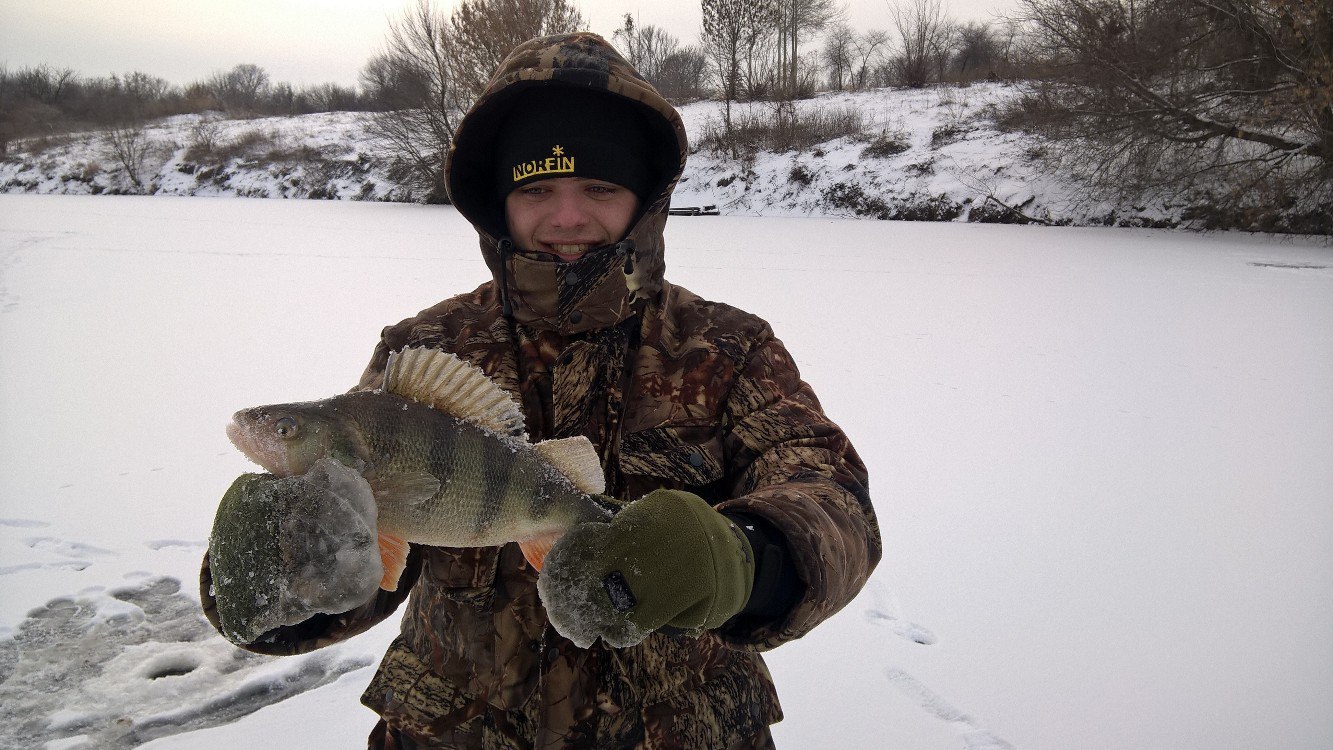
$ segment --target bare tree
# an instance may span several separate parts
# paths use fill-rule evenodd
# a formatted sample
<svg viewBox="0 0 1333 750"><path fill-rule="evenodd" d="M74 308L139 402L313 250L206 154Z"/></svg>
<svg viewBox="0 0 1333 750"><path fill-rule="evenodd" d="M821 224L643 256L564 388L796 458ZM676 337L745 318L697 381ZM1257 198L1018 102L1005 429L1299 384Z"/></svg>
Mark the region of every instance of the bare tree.
<svg viewBox="0 0 1333 750"><path fill-rule="evenodd" d="M62 107L66 106L69 91L76 79L74 72L68 69L55 69L44 65L35 67L26 67L12 72L0 66L0 156L6 155L11 141L50 132L56 128L63 117Z"/></svg>
<svg viewBox="0 0 1333 750"><path fill-rule="evenodd" d="M898 84L911 87L921 87L927 84L942 65L948 49L952 25L943 7L943 0L899 0L898 4L891 7L891 17L899 36L900 48L893 64Z"/></svg>
<svg viewBox="0 0 1333 750"><path fill-rule="evenodd" d="M677 38L660 28L652 25L641 26L636 23L632 15L627 13L623 19L622 27L613 33L613 39L627 58L645 79L659 88L666 63L679 49L680 44Z"/></svg>
<svg viewBox="0 0 1333 750"><path fill-rule="evenodd" d="M828 25L840 21L844 15L844 8L838 5L836 0L777 0L775 19L777 24L778 38L779 95L788 99L797 96L801 77L799 48L802 40L825 29Z"/></svg>
<svg viewBox="0 0 1333 750"><path fill-rule="evenodd" d="M450 52L448 59L454 90L467 104L482 92L500 62L519 44L533 37L578 31L586 25L580 12L566 0L463 0L450 16L447 35Z"/></svg>
<svg viewBox="0 0 1333 750"><path fill-rule="evenodd" d="M708 65L704 54L698 47L688 46L677 50L668 56L662 63L659 80L655 82L663 96L675 102L693 101L703 97Z"/></svg>
<svg viewBox="0 0 1333 750"><path fill-rule="evenodd" d="M745 32L744 3L733 0L701 0L702 19L701 42L710 65L710 71L719 87L719 93L724 102L724 124L730 130L731 102L736 99L737 85L740 74L742 42Z"/></svg>
<svg viewBox="0 0 1333 750"><path fill-rule="evenodd" d="M871 29L853 38L853 50L855 55L853 73L854 78L853 85L858 90L866 88L869 84L872 71L876 67L878 58L889 47L890 39L888 32L883 30Z"/></svg>
<svg viewBox="0 0 1333 750"><path fill-rule="evenodd" d="M732 131L731 102L737 99L742 79L742 66L754 59L745 52L753 50L755 36L762 33L771 17L770 7L754 0L702 0L702 20L701 43L724 102L724 125L729 135Z"/></svg>
<svg viewBox="0 0 1333 750"><path fill-rule="evenodd" d="M458 118L482 91L500 62L519 44L535 36L574 31L584 24L580 13L564 0L464 0L448 17L429 0L420 0L391 23L384 51L372 58L360 72L361 84L380 111L371 119L371 134L394 157L393 177L404 185L423 193L428 203L447 201L443 178L443 158L452 143Z"/></svg>
<svg viewBox="0 0 1333 750"><path fill-rule="evenodd" d="M952 62L952 71L959 76L960 80L969 81L981 75L988 76L993 74L999 52L998 43L989 24L982 22L970 22L957 27L956 34L955 51Z"/></svg>
<svg viewBox="0 0 1333 750"><path fill-rule="evenodd" d="M443 159L453 139L458 108L451 72L449 43L446 36L447 20L428 0L419 1L391 24L384 51L370 60L360 73L361 83L381 109L369 121L369 131L381 147L392 155L394 178L402 184L424 193L427 202L438 203L447 201L443 176Z"/></svg>
<svg viewBox="0 0 1333 750"><path fill-rule="evenodd" d="M238 65L230 70L214 73L204 84L221 107L233 113L254 113L258 108L261 98L267 94L270 86L269 74L259 66L247 63Z"/></svg>
<svg viewBox="0 0 1333 750"><path fill-rule="evenodd" d="M846 87L853 75L856 35L846 23L838 23L829 28L826 34L822 55L823 62L828 75L828 84L831 89L841 91Z"/></svg>
<svg viewBox="0 0 1333 750"><path fill-rule="evenodd" d="M1040 114L1046 134L1074 143L1099 184L1111 189L1178 191L1207 177L1233 186L1216 200L1218 206L1306 205L1312 211L1328 209L1333 191L1333 7L1296 0L1022 0L1019 20L1025 24L1038 51L1052 67L1045 86L1028 100L1029 114Z"/></svg>
<svg viewBox="0 0 1333 750"><path fill-rule="evenodd" d="M119 80L121 87L135 112L142 116L150 116L168 97L172 88L169 82L162 78L138 71L134 71L125 75ZM113 75L111 80L115 81L117 77Z"/></svg>
<svg viewBox="0 0 1333 750"><path fill-rule="evenodd" d="M78 80L76 72L68 68L53 68L45 64L33 67L27 67L7 76L7 84L23 96L49 106L57 106L64 102Z"/></svg>

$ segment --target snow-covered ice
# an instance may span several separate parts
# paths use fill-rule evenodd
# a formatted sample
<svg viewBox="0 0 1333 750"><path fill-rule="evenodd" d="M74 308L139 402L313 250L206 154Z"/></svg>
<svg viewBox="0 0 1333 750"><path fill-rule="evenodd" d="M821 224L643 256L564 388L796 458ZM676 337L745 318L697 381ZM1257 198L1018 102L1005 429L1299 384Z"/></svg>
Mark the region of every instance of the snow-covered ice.
<svg viewBox="0 0 1333 750"><path fill-rule="evenodd" d="M1333 299L1333 249L1311 239L1153 231L884 222L810 218L674 217L668 224L668 278L766 317L869 464L886 556L863 596L809 636L768 657L787 716L774 730L782 748L1325 748L1333 744ZM355 700L396 628L389 622L347 643L307 656L271 660L237 651L201 621L193 588L217 501L236 476L254 468L228 444L223 427L236 408L339 392L354 384L382 327L487 278L472 232L451 208L366 203L0 195L0 700L0 745L44 747L226 748L286 742L294 746L361 747L375 717Z"/></svg>

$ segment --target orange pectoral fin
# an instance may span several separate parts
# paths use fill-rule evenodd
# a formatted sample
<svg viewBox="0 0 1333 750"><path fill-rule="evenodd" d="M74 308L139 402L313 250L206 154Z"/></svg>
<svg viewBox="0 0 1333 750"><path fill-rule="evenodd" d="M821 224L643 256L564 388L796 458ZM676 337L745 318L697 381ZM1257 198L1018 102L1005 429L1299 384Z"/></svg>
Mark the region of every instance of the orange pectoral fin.
<svg viewBox="0 0 1333 750"><path fill-rule="evenodd" d="M558 532L518 542L521 550L528 563L532 565L534 569L540 572L545 558L556 541L560 539L562 534Z"/></svg>
<svg viewBox="0 0 1333 750"><path fill-rule="evenodd" d="M409 546L407 542L399 537L381 532L378 535L378 542L383 571L380 588L386 591L395 591L398 586L398 581L406 567Z"/></svg>

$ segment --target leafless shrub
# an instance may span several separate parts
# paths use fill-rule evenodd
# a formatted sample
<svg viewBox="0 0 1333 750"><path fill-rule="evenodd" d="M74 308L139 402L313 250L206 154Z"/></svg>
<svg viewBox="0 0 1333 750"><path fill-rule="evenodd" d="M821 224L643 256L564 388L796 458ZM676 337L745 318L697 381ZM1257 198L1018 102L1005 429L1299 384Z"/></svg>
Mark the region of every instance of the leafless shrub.
<svg viewBox="0 0 1333 750"><path fill-rule="evenodd" d="M854 182L835 182L821 191L821 200L827 207L840 211L845 211L857 216L886 220L919 221L952 221L962 213L964 207L943 194L933 195L914 193L902 198L888 199L882 196L867 192L861 184Z"/></svg>
<svg viewBox="0 0 1333 750"><path fill-rule="evenodd" d="M258 157L273 149L278 136L272 131L254 127L244 129L229 138L222 137L220 126L214 127L200 122L203 126L183 155L185 161L194 163L221 166L235 159L246 157Z"/></svg>
<svg viewBox="0 0 1333 750"><path fill-rule="evenodd" d="M933 129L931 135L931 148L939 148L950 143L960 140L966 132L966 129L957 124L949 123Z"/></svg>
<svg viewBox="0 0 1333 750"><path fill-rule="evenodd" d="M899 132L892 132L885 130L876 135L862 151L860 155L862 159L871 158L887 158L905 152L910 149L910 144L905 133Z"/></svg>
<svg viewBox="0 0 1333 750"><path fill-rule="evenodd" d="M719 153L753 153L757 151L785 152L806 150L818 144L839 138L862 134L863 120L860 109L851 106L810 108L802 112L788 103L776 103L772 106L735 117L731 129L718 128L715 122L706 126L698 147Z"/></svg>
<svg viewBox="0 0 1333 750"><path fill-rule="evenodd" d="M213 117L202 117L190 127L191 139L188 152L196 155L205 154L211 155L218 147L222 139L222 126L220 121Z"/></svg>
<svg viewBox="0 0 1333 750"><path fill-rule="evenodd" d="M36 157L50 150L68 145L74 141L74 137L66 134L29 138L18 142L17 150L29 157Z"/></svg>
<svg viewBox="0 0 1333 750"><path fill-rule="evenodd" d="M156 142L146 137L142 129L135 126L121 126L107 130L107 138L114 158L121 165L134 188L142 193L146 188L143 179L148 155L157 147Z"/></svg>

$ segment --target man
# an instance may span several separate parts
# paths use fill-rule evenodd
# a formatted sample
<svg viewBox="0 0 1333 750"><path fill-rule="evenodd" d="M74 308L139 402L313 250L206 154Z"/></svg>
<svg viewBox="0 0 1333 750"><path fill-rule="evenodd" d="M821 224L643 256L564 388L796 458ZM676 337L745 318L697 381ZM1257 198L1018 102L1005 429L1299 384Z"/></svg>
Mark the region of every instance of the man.
<svg viewBox="0 0 1333 750"><path fill-rule="evenodd" d="M571 553L549 558L540 578L515 545L466 549L413 547L397 589L342 615L321 615L269 633L248 648L265 653L299 653L350 637L389 616L412 593L399 635L362 699L382 717L370 738L372 748L771 748L769 725L782 718L776 694L759 652L800 637L854 598L880 557L880 540L863 465L841 431L825 416L781 343L763 320L725 305L709 302L665 281L663 230L670 198L688 152L684 130L677 112L600 37L583 33L532 40L515 49L461 123L445 171L452 201L476 229L493 280L385 330L360 387L379 387L388 353L411 346L437 347L473 363L521 402L531 440L586 435L601 455L609 495L625 506L610 523L589 525L597 533L561 542ZM591 635L585 649L560 634L550 622ZM210 573L206 561L202 586L208 610Z"/></svg>

